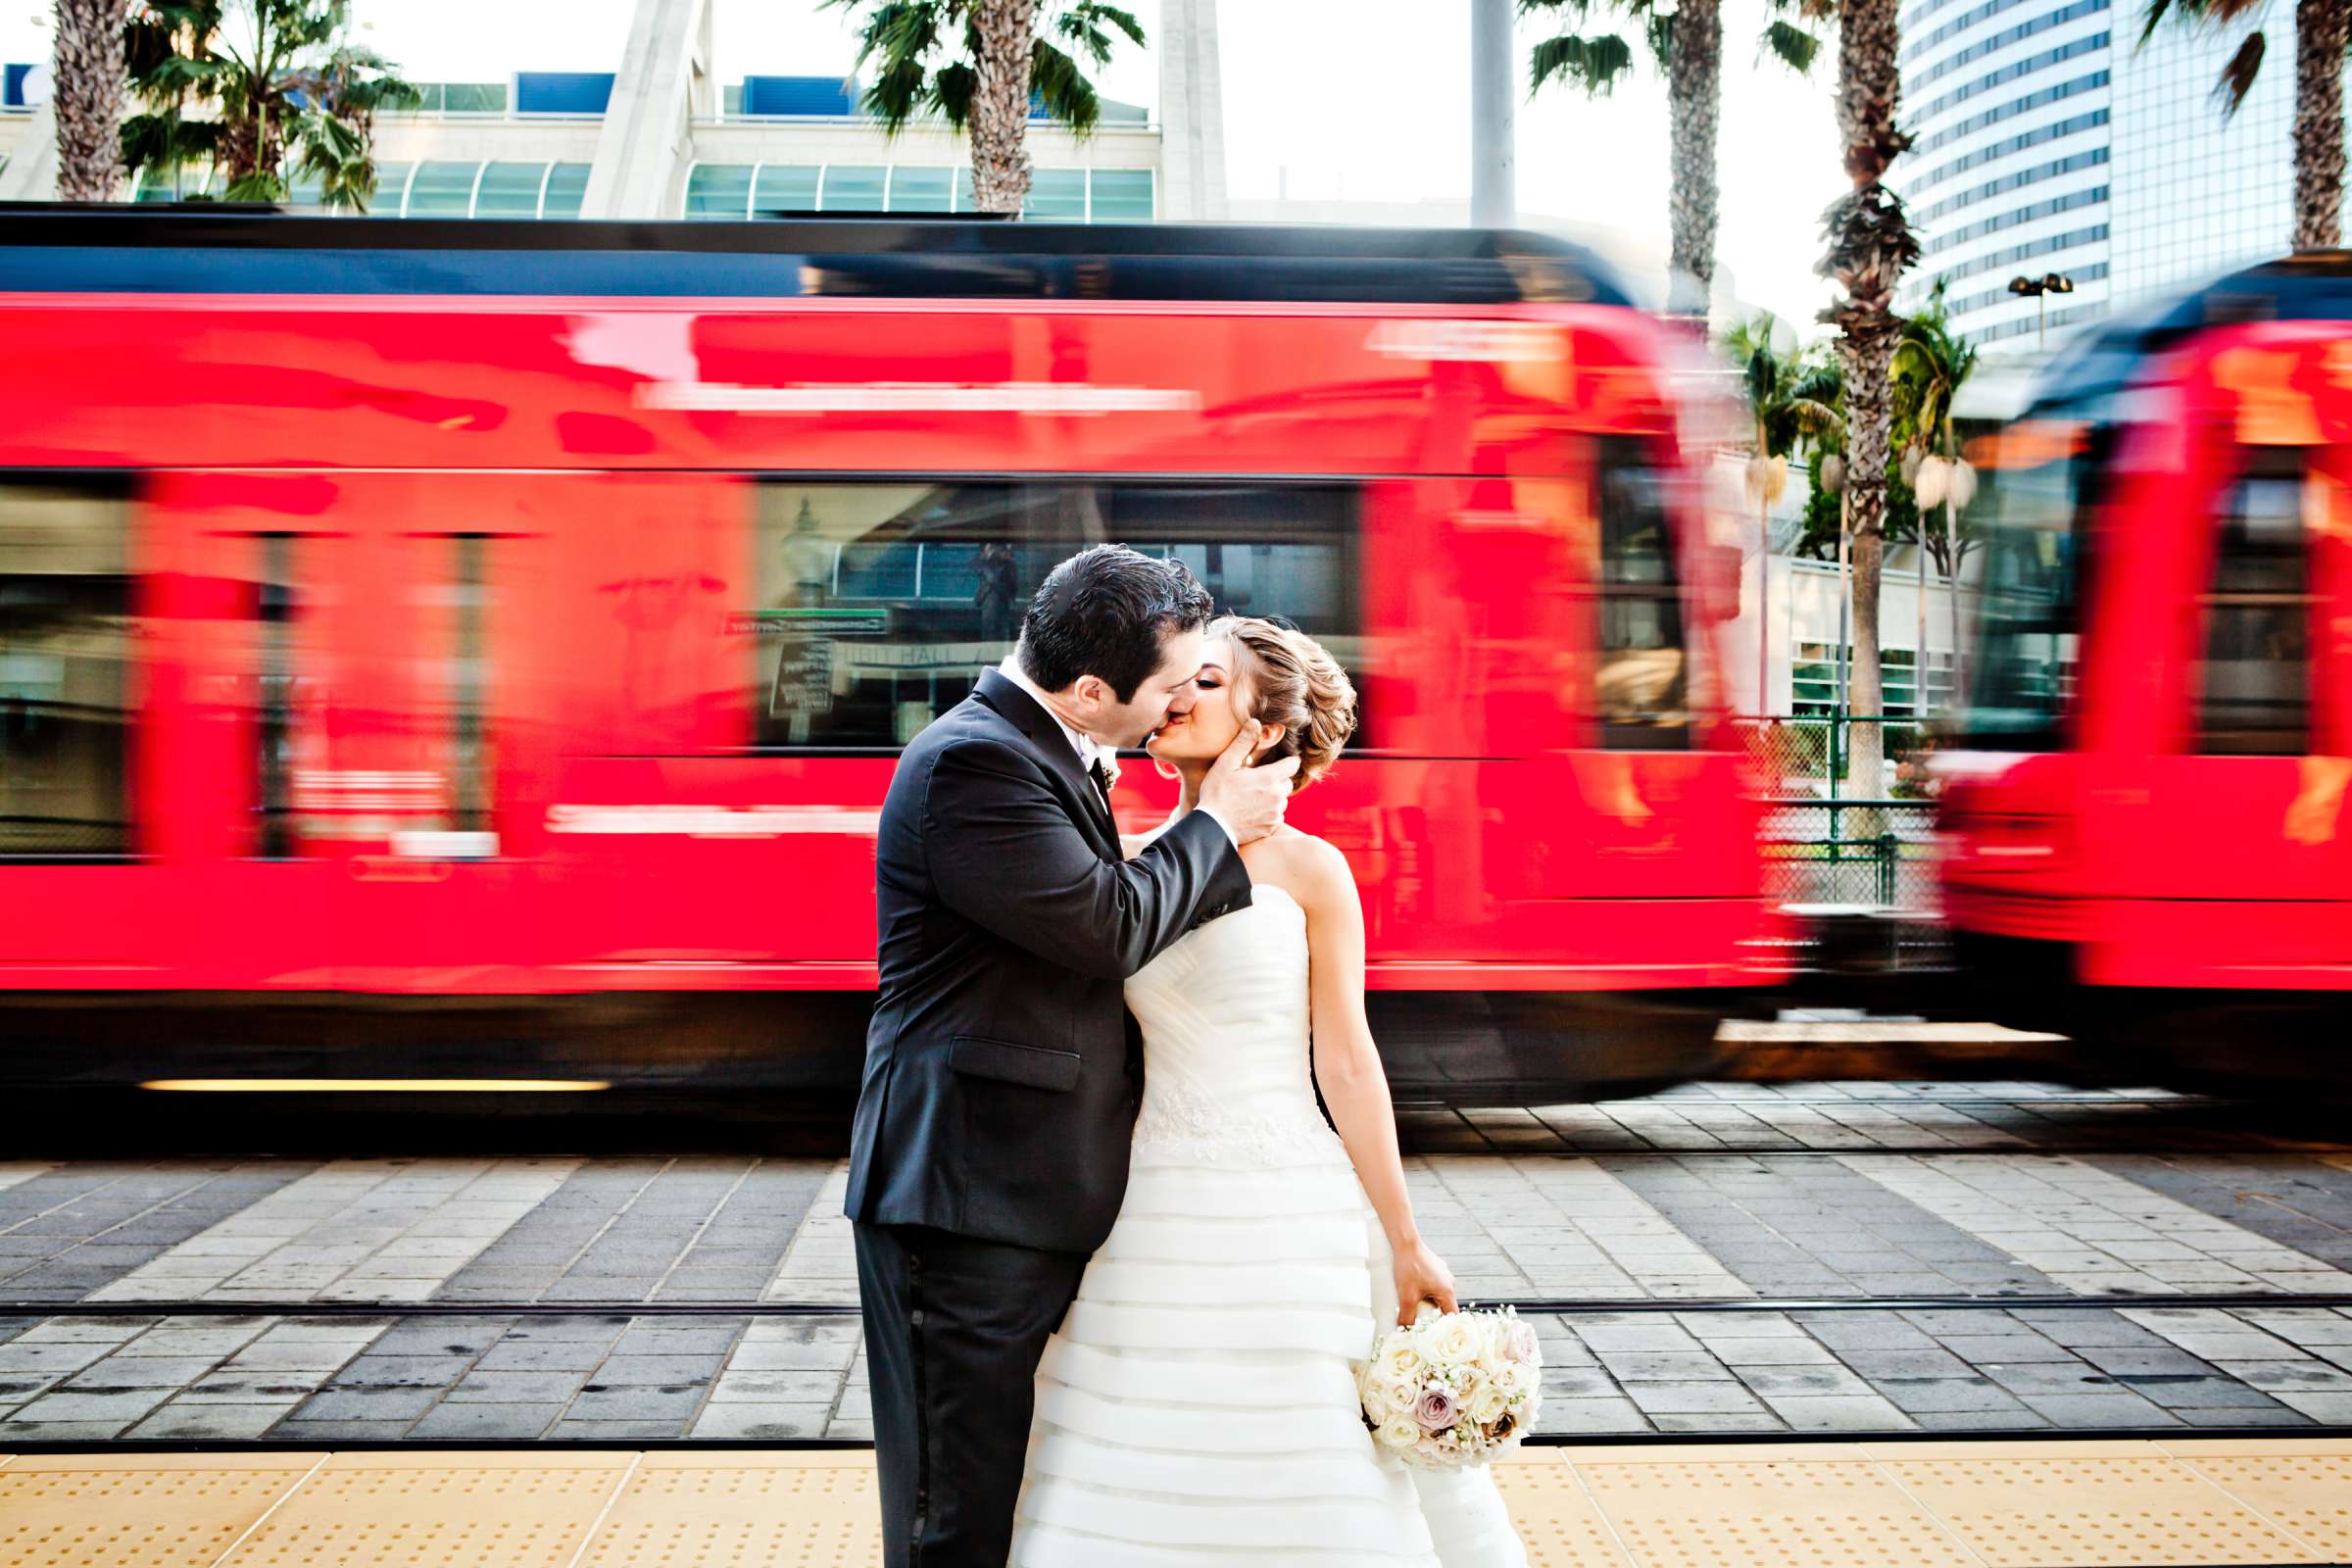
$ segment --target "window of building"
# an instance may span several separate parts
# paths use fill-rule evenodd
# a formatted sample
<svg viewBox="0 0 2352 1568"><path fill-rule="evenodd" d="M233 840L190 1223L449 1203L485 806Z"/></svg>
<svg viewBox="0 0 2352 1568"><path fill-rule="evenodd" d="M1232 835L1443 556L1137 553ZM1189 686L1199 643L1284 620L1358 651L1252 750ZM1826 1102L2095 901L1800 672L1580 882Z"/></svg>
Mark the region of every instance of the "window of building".
<svg viewBox="0 0 2352 1568"><path fill-rule="evenodd" d="M751 207L754 213L809 212L817 209L820 167L812 165L760 165L752 192Z"/></svg>
<svg viewBox="0 0 2352 1568"><path fill-rule="evenodd" d="M472 214L476 218L534 219L538 217L541 189L550 167L544 163L492 163L486 164L481 173Z"/></svg>
<svg viewBox="0 0 2352 1568"><path fill-rule="evenodd" d="M1154 217L1153 172L1149 170L1097 170L1091 172L1091 220L1100 222L1140 222L1152 220Z"/></svg>
<svg viewBox="0 0 2352 1568"><path fill-rule="evenodd" d="M690 220L742 220L748 216L757 165L698 164L690 170L683 216Z"/></svg>
<svg viewBox="0 0 2352 1568"><path fill-rule="evenodd" d="M412 218L426 217L466 217L470 213L474 187L482 166L475 163L428 163L418 165L411 181L404 216Z"/></svg>
<svg viewBox="0 0 2352 1568"><path fill-rule="evenodd" d="M892 170L889 183L888 206L890 211L945 213L953 210L954 170L946 167L931 168L900 166Z"/></svg>
<svg viewBox="0 0 2352 1568"><path fill-rule="evenodd" d="M118 858L132 854L129 674L137 639L127 563L128 496L111 482L0 484L0 857L41 858Z"/></svg>
<svg viewBox="0 0 2352 1568"><path fill-rule="evenodd" d="M579 163L557 163L551 169L546 185L541 217L545 219L566 219L579 217L591 170L591 165Z"/></svg>
<svg viewBox="0 0 2352 1568"><path fill-rule="evenodd" d="M1225 612L1285 615L1353 668L1361 653L1355 592L1356 506L1353 490L1330 485L1004 483L814 484L780 478L760 486L758 608L734 619L750 660L755 741L761 747L893 751L968 694L978 676L1011 652L1021 614L1050 568L1076 551L1106 540L1184 563ZM1369 744L1367 723L1354 744Z"/></svg>
<svg viewBox="0 0 2352 1568"><path fill-rule="evenodd" d="M888 170L883 166L826 165L823 170L818 205L823 211L880 212L886 209L886 185Z"/></svg>
<svg viewBox="0 0 2352 1568"><path fill-rule="evenodd" d="M2254 449L2247 469L2229 494L2217 522L2212 588L2201 598L2205 634L2196 711L2197 751L2208 754L2299 756L2310 748L2310 631L2315 600L2310 586L2303 521L2306 482L2300 449Z"/></svg>
<svg viewBox="0 0 2352 1568"><path fill-rule="evenodd" d="M1083 170L1053 170L1039 169L1032 172L1030 188L1024 210L1024 217L1053 220L1083 221L1087 215L1087 172Z"/></svg>

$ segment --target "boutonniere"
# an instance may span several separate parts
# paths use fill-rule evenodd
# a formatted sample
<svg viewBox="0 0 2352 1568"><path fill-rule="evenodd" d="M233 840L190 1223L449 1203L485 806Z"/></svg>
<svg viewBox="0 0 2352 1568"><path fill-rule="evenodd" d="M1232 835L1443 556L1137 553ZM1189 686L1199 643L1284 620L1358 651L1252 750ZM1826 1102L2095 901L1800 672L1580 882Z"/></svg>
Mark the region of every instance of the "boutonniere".
<svg viewBox="0 0 2352 1568"><path fill-rule="evenodd" d="M1106 748L1099 751L1097 757L1103 770L1108 786L1115 788L1120 774L1120 763L1116 754Z"/></svg>

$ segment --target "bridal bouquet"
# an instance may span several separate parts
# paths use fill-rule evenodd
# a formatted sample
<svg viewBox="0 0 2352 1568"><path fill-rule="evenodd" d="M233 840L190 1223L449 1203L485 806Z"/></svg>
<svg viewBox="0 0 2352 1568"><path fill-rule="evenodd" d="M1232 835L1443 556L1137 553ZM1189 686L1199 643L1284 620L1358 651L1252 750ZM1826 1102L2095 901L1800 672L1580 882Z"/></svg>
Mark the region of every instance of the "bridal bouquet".
<svg viewBox="0 0 2352 1568"><path fill-rule="evenodd" d="M1390 1328L1380 1339L1358 1378L1364 1417L1380 1448L1418 1468L1446 1469L1484 1463L1519 1442L1536 1418L1540 1403L1541 1349L1534 1330L1511 1310L1463 1310L1442 1315L1426 1308L1414 1326Z"/></svg>

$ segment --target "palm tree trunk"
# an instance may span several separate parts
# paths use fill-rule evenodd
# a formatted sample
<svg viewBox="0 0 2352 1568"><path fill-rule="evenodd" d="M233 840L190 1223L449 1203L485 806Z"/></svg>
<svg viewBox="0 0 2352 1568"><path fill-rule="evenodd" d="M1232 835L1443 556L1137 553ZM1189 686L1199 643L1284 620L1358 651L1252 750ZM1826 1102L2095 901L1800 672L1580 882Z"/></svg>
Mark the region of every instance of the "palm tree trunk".
<svg viewBox="0 0 2352 1568"><path fill-rule="evenodd" d="M64 201L108 202L119 195L121 153L120 132L126 69L123 41L124 10L120 0L56 0L53 94L59 158L59 194Z"/></svg>
<svg viewBox="0 0 2352 1568"><path fill-rule="evenodd" d="M1030 80L1037 0L977 0L973 12L978 44L970 121L975 205L980 211L1018 215L1030 190L1031 165L1024 145L1031 98Z"/></svg>
<svg viewBox="0 0 2352 1568"><path fill-rule="evenodd" d="M2294 251L2303 252L2335 248L2340 242L2343 188L2346 168L2342 74L2346 53L2348 23L2352 23L2352 0L2298 0L2296 15L2297 40L2297 83L2294 132Z"/></svg>
<svg viewBox="0 0 2352 1568"><path fill-rule="evenodd" d="M1838 124L1845 143L1844 165L1854 187L1824 214L1831 249L1817 270L1841 285L1845 295L1823 318L1839 327L1847 408L1848 455L1846 481L1851 497L1854 618L1851 710L1856 719L1850 752L1857 788L1874 798L1884 792L1883 694L1880 653L1881 590L1891 420L1891 362L1901 326L1890 305L1899 274L1919 254L1898 198L1881 183L1887 167L1909 144L1894 125L1899 90L1896 0L1844 0L1839 9ZM1875 812L1857 814L1856 836L1871 837L1882 831Z"/></svg>
<svg viewBox="0 0 2352 1568"><path fill-rule="evenodd" d="M1673 18L1668 82L1671 134L1669 315L1705 317L1709 308L1719 212L1717 160L1722 44L1721 0L1685 0Z"/></svg>

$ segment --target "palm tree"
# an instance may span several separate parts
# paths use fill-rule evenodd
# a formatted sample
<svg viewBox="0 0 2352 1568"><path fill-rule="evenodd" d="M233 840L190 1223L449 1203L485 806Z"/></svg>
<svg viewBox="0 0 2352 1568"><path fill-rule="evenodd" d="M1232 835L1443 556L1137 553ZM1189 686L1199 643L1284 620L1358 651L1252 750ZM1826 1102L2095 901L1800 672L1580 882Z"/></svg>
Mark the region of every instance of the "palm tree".
<svg viewBox="0 0 2352 1568"><path fill-rule="evenodd" d="M1883 789L1884 738L1880 650L1880 603L1891 423L1891 358L1902 324L1891 306L1900 274L1920 254L1899 198L1883 183L1887 169L1910 141L1894 124L1899 91L1896 0L1840 0L1837 122L1846 146L1844 165L1854 187L1824 213L1824 230L1832 247L1816 270L1839 283L1844 295L1822 318L1839 328L1838 349L1842 363L1848 443L1844 481L1852 547L1853 651L1849 710L1856 723L1851 751L1854 770L1874 794ZM1874 836L1879 827L1870 823L1861 836Z"/></svg>
<svg viewBox="0 0 2352 1568"><path fill-rule="evenodd" d="M1027 200L1032 172L1024 140L1033 100L1082 137L1100 122L1101 100L1088 73L1107 66L1119 34L1140 48L1147 44L1145 29L1134 14L1102 0L820 0L820 6L858 12L859 67L877 59L879 71L862 103L894 135L919 114L937 113L971 141L975 205L980 211L1018 215Z"/></svg>
<svg viewBox="0 0 2352 1568"><path fill-rule="evenodd" d="M121 127L125 74L123 43L124 0L57 0L52 99L59 158L58 188L61 199L78 202L102 202L116 199L121 178Z"/></svg>
<svg viewBox="0 0 2352 1568"><path fill-rule="evenodd" d="M1772 343L1778 323L1768 312L1736 326L1726 337L1726 350L1741 368L1742 383L1754 427L1754 449L1744 471L1748 500L1757 507L1762 547L1759 553L1759 627L1758 716L1769 712L1770 575L1769 510L1786 490L1788 458L1806 444L1833 443L1841 437L1843 421L1836 406L1837 384L1802 353L1780 353Z"/></svg>
<svg viewBox="0 0 2352 1568"><path fill-rule="evenodd" d="M1722 46L1721 0L1685 0L1661 6L1660 0L1518 0L1521 14L1566 15L1581 28L1596 7L1619 17L1635 30L1667 82L1671 140L1669 197L1671 241L1669 313L1704 317L1710 297L1718 218L1716 159ZM1622 33L1564 32L1536 44L1531 57L1532 93L1556 76L1595 97L1606 95L1634 63L1635 50ZM1807 24L1827 20L1837 0L1767 0L1769 19L1758 43L1758 58L1768 52L1798 73L1808 72L1822 41L1808 27L1787 20L1789 13Z"/></svg>
<svg viewBox="0 0 2352 1568"><path fill-rule="evenodd" d="M1898 416L1910 433L1906 463L1918 459L1911 479L1920 504L1917 526L1921 561L1914 677L1916 714L1925 717L1927 681L1926 619L1926 565L1930 558L1945 578L1951 624L1954 692L1966 690L1961 645L1958 576L1968 545L1959 532L1958 514L1975 495L1975 471L1960 455L1952 414L1955 397L1976 367L1979 350L1951 327L1943 279L1937 279L1923 310L1905 322L1891 364ZM1939 536L1930 527L1929 515L1940 501L1944 522Z"/></svg>
<svg viewBox="0 0 2352 1568"><path fill-rule="evenodd" d="M2297 74L2294 129L2294 219L2292 247L2297 252L2336 248L2341 242L2341 210L2346 164L2342 76L2348 44L2352 44L2352 0L2296 0ZM2190 29L2228 28L2249 21L2255 22L2221 72L2214 90L2226 117L2234 115L2258 77L2268 43L2258 21L2265 0L2149 0L2140 39L2143 46L2168 15Z"/></svg>
<svg viewBox="0 0 2352 1568"><path fill-rule="evenodd" d="M376 186L370 135L375 113L419 103L420 95L375 53L348 41L349 0L152 0L129 27L126 41L134 91L151 112L130 118L122 128L123 159L132 172L151 165L178 172L184 164L209 161L225 181L226 200L284 202L293 180L316 178L326 206L364 211ZM191 105L206 113L189 119Z"/></svg>

